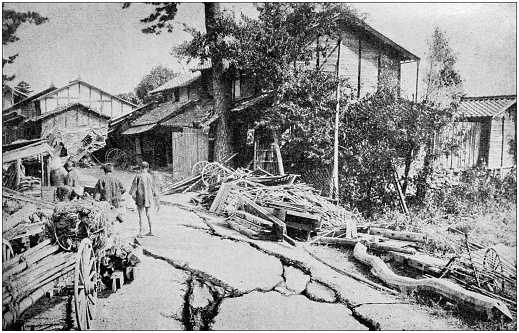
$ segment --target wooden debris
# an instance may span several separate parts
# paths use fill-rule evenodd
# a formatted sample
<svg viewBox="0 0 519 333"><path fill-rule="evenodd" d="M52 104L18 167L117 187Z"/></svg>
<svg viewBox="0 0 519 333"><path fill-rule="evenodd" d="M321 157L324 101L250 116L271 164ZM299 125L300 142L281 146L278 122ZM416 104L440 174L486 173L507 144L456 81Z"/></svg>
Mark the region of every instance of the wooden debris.
<svg viewBox="0 0 519 333"><path fill-rule="evenodd" d="M393 239L409 241L424 243L427 241L427 235L423 233L419 233L403 231L394 231L389 229L375 228L369 228L369 234L377 235Z"/></svg>
<svg viewBox="0 0 519 333"><path fill-rule="evenodd" d="M366 242L366 246L370 249L380 251L388 251L399 252L409 254L415 254L417 250L411 249L403 248L395 246L389 245L379 242L371 242L364 240L361 238L357 238L353 239L349 238L341 238L323 237L318 240L317 244L321 244L340 245L353 247L357 245L358 243L362 241Z"/></svg>
<svg viewBox="0 0 519 333"><path fill-rule="evenodd" d="M468 305L480 312L484 313L490 318L494 318L493 310L497 310L509 319L513 319L509 310L505 304L498 300L467 290L456 284L447 280L434 278L414 279L397 275L379 258L375 256L367 254L367 247L360 242L355 246L354 255L356 259L371 267L374 274L388 285L392 287L396 287L402 290L414 289L434 292L448 299Z"/></svg>

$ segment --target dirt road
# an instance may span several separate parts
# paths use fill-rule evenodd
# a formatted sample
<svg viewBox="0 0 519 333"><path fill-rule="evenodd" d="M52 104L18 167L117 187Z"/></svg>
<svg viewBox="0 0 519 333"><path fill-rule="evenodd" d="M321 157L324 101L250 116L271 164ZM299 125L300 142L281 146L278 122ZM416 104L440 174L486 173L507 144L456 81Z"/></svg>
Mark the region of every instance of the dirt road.
<svg viewBox="0 0 519 333"><path fill-rule="evenodd" d="M330 330L461 330L466 328L455 319L437 316L433 309L412 304L405 298L388 294L336 272L313 257L301 245L295 248L285 243L252 240L228 228L224 218L197 210L187 204L186 196L173 195L163 198L166 202L154 216L154 236L137 239L144 252L136 280L125 284L115 294L108 290L99 294L92 328L96 330ZM114 226L116 231L131 239L138 233L138 219L131 202L127 202L129 211L125 222ZM129 188L133 174L127 173L120 177ZM358 269L352 263L342 269ZM319 249L321 256L327 249Z"/></svg>

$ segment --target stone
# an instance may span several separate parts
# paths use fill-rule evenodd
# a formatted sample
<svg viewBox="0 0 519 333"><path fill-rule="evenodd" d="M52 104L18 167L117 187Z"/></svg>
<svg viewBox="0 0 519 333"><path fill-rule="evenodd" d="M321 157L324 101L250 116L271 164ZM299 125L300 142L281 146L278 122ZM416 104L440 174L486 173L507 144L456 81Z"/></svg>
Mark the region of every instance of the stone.
<svg viewBox="0 0 519 333"><path fill-rule="evenodd" d="M286 284L284 281L274 288L274 290L286 296L300 294L287 288Z"/></svg>
<svg viewBox="0 0 519 333"><path fill-rule="evenodd" d="M208 285L201 281L195 279L192 282L192 291L189 297L190 305L193 308L203 308L210 304L214 299L212 294Z"/></svg>
<svg viewBox="0 0 519 333"><path fill-rule="evenodd" d="M276 292L268 292L264 293L255 291L241 297L229 298L224 299L220 306L218 315L214 319L214 323L210 329L215 330L302 330L306 331L315 330L325 331L330 330L367 330L367 327L360 323L352 316L352 312L343 304L331 304L314 302L301 295L284 296Z"/></svg>
<svg viewBox="0 0 519 333"><path fill-rule="evenodd" d="M284 266L284 274L287 288L293 291L298 294L305 290L306 286L310 280L310 276L305 274L300 270L291 266Z"/></svg>
<svg viewBox="0 0 519 333"><path fill-rule="evenodd" d="M331 289L327 287L322 284L315 281L310 281L306 288L306 293L307 297L314 301L331 303L335 303L337 299L336 298L335 292Z"/></svg>

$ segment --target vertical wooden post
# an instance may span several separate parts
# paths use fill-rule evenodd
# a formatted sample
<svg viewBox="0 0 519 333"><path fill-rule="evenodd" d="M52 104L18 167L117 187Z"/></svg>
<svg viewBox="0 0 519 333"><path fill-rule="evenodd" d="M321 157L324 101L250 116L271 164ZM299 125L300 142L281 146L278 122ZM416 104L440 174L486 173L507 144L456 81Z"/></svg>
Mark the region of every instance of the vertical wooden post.
<svg viewBox="0 0 519 333"><path fill-rule="evenodd" d="M273 142L275 150L278 169L280 175L285 175L284 171L283 162L280 150L279 141L279 136L277 132L275 131L273 134Z"/></svg>
<svg viewBox="0 0 519 333"><path fill-rule="evenodd" d="M21 179L21 159L17 159L16 162L16 171L15 186L15 190L18 190L18 187L20 183Z"/></svg>
<svg viewBox="0 0 519 333"><path fill-rule="evenodd" d="M44 170L43 155L41 154L39 155L39 159L41 166L41 175L40 192L40 197L43 201L43 195L44 177Z"/></svg>
<svg viewBox="0 0 519 333"><path fill-rule="evenodd" d="M333 179L333 187L331 193L330 193L332 198L338 199L339 188L338 169L338 144L339 122L340 100L340 85L338 82L336 93L336 110L335 115L334 138L334 157L332 177ZM340 77L340 63L341 47L342 41L339 37L338 45L338 49L337 66L336 73L338 80Z"/></svg>
<svg viewBox="0 0 519 333"><path fill-rule="evenodd" d="M417 63L416 74L415 94L415 102L419 101L418 100L418 93L419 75L419 70L420 60L418 59L416 63Z"/></svg>
<svg viewBox="0 0 519 333"><path fill-rule="evenodd" d="M258 142L255 138L254 140L254 144L253 159L253 170L256 170L257 168L257 156Z"/></svg>

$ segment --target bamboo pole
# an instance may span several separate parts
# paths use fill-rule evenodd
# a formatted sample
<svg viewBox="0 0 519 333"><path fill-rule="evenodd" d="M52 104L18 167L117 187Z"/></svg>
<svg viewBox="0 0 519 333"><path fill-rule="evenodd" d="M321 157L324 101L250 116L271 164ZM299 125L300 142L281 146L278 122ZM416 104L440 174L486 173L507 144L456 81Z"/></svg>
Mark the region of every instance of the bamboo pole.
<svg viewBox="0 0 519 333"><path fill-rule="evenodd" d="M67 262L71 260L75 253L69 252L63 252L48 257L37 264L33 265L30 269L24 271L14 277L18 285L22 285L30 283L33 280L37 278L49 270L57 266Z"/></svg>
<svg viewBox="0 0 519 333"><path fill-rule="evenodd" d="M38 261L41 260L48 259L47 257L59 250L59 245L50 245L41 249L38 252L34 253L30 256L25 258L26 260L20 263L8 270L4 272L2 277L4 280L12 275L17 274L28 268Z"/></svg>
<svg viewBox="0 0 519 333"><path fill-rule="evenodd" d="M388 285L393 287L397 287L401 290L415 289L427 291L431 291L451 300L471 305L476 310L486 313L489 318L493 318L493 310L496 309L511 320L512 316L506 305L500 301L465 289L458 285L450 281L436 278L414 279L397 275L379 258L375 256L367 254L367 247L360 242L355 246L354 253L355 258L365 264L372 268L371 272L378 277Z"/></svg>
<svg viewBox="0 0 519 333"><path fill-rule="evenodd" d="M7 261L3 263L2 267L2 271L4 272L10 269L16 265L20 263L20 259L25 258L31 255L37 251L48 245L50 245L51 241L50 239L46 239L32 248L20 254L18 254L14 257Z"/></svg>
<svg viewBox="0 0 519 333"><path fill-rule="evenodd" d="M17 318L16 313L21 314L30 306L34 304L38 300L42 297L53 288L54 284L52 281L48 283L32 293L27 297L25 298L17 305L15 310L9 311L3 315L3 328L4 330L9 328Z"/></svg>

